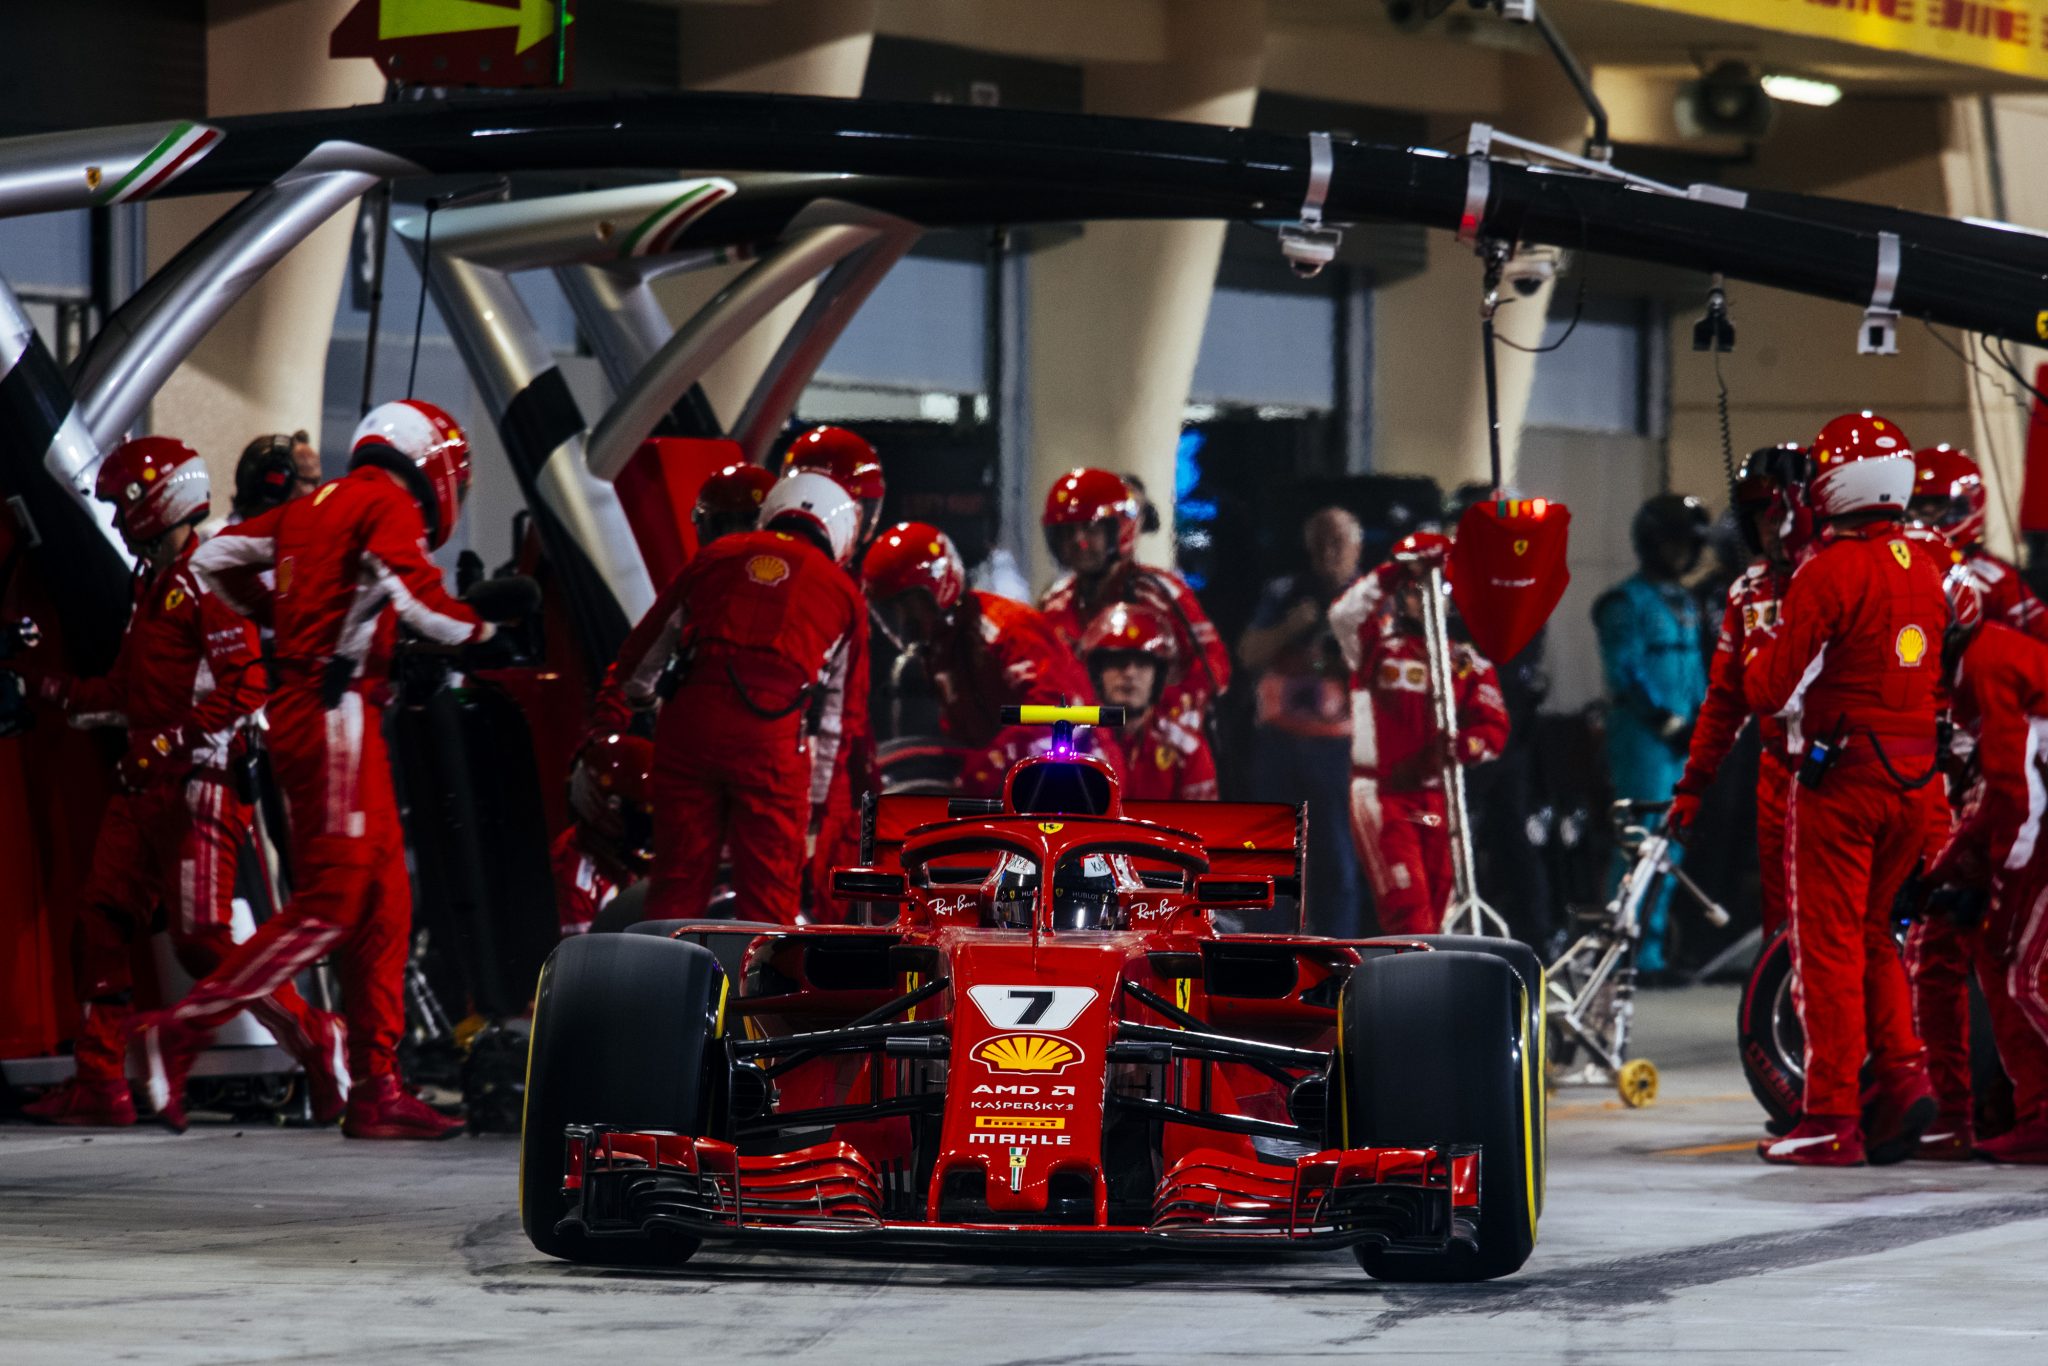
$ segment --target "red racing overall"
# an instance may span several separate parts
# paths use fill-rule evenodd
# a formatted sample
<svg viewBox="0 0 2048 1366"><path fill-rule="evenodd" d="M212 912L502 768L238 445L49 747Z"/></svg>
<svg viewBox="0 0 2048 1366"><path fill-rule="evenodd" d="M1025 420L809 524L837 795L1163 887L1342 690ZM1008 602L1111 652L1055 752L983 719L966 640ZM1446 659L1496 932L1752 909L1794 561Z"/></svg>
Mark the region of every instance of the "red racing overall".
<svg viewBox="0 0 2048 1366"><path fill-rule="evenodd" d="M136 600L117 660L107 676L68 683L61 698L74 726L123 725L131 732L131 751L151 735L182 730L195 737L189 757L139 791L115 793L105 808L82 901L79 992L87 1007L87 1026L75 1049L78 1078L85 1083L116 1083L125 1073L121 1027L128 1008L107 1001L129 990L129 946L147 933L159 905L182 967L202 978L234 947L231 929L237 865L252 815L230 783L226 765L232 725L263 703L256 629L198 586L188 564L201 539L196 534L162 572L138 579ZM310 1069L334 1064L314 1056L328 1039L322 1020L287 981L249 1007L287 1050Z"/></svg>
<svg viewBox="0 0 2048 1366"><path fill-rule="evenodd" d="M1743 691L1748 660L1777 632L1781 600L1791 576L1760 556L1731 584L1709 673L1709 690L1697 717L1685 768L1673 795L1695 801L1706 791L1752 713ZM1784 830L1789 783L1793 769L1784 721L1774 715L1758 716L1762 760L1757 781L1757 835L1762 887L1762 928L1767 939L1784 927L1787 914Z"/></svg>
<svg viewBox="0 0 2048 1366"><path fill-rule="evenodd" d="M808 708L839 709L867 695L864 603L847 574L808 539L782 530L728 535L701 550L629 635L598 705L598 723L618 728L626 717L620 708L652 706L671 659L682 656L681 682L659 711L652 776L654 843L647 918L686 918L702 915L729 835L738 918L797 923L818 746L805 723Z"/></svg>
<svg viewBox="0 0 2048 1366"><path fill-rule="evenodd" d="M1924 1067L1924 1050L1914 1029L1904 969L1891 937L1890 911L1897 892L1946 816L1939 781L1911 785L1934 765L1936 718L1941 699L1939 647L1948 614L1941 583L1945 565L1895 523L1881 522L1842 532L1796 572L1785 597L1779 632L1751 658L1744 680L1745 697L1756 711L1788 717L1792 744L1801 754L1812 739L1833 741L1840 755L1816 787L1788 780L1787 883L1798 1011L1806 1034L1805 1113L1809 1119L1855 1117L1861 1112L1858 1073L1869 1056L1882 1079L1908 1077Z"/></svg>
<svg viewBox="0 0 2048 1366"><path fill-rule="evenodd" d="M1453 890L1452 860L1442 779L1443 743L1431 710L1427 650L1421 634L1401 628L1391 616L1378 611L1366 617L1345 652L1352 663L1353 752L1350 812L1354 841L1371 883L1382 934L1439 933ZM1493 666L1468 645L1453 645L1453 693L1459 725L1457 762L1467 765L1497 757L1508 738L1509 719Z"/></svg>
<svg viewBox="0 0 2048 1366"><path fill-rule="evenodd" d="M397 1073L396 1049L404 1024L403 986L412 922L409 874L380 716L398 621L434 642L457 646L489 635L471 609L450 596L424 550L424 519L416 498L384 470L364 466L308 495L225 530L193 558L202 583L248 614L262 610L261 571L274 572L275 690L267 707L272 758L291 821L294 898L171 1012L173 1019L208 1029L243 1004L275 990L331 950L336 954L348 1019L350 1068L357 1085Z"/></svg>
<svg viewBox="0 0 2048 1366"><path fill-rule="evenodd" d="M1957 726L1975 737L1979 776L1957 827L1928 871L1928 882L1989 886L1990 912L1974 943L1977 967L2003 1063L2014 1084L2015 1114L2021 1126L2048 1124L2048 850L2042 842L2044 812L2048 805L2048 645L1995 623L1984 626L1961 656L1953 698ZM1959 1110L1969 1112L1967 1053L1960 1063ZM1944 1091L1944 1110L1953 1103Z"/></svg>

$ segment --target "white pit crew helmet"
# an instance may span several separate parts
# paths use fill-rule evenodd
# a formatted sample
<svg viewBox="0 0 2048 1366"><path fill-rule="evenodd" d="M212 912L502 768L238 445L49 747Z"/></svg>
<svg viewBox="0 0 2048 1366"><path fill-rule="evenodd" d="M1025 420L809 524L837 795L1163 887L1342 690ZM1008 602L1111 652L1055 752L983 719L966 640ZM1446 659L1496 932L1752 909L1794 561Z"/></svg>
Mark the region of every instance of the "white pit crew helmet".
<svg viewBox="0 0 2048 1366"><path fill-rule="evenodd" d="M1910 452L1893 455L1872 455L1842 461L1820 471L1811 482L1814 506L1821 515L1831 517L1886 507L1903 512L1913 492L1917 468Z"/></svg>
<svg viewBox="0 0 2048 1366"><path fill-rule="evenodd" d="M824 474L799 471L780 480L767 493L761 503L758 525L767 529L780 517L800 517L815 525L825 538L837 563L844 567L849 561L860 524L860 510L855 500L839 483Z"/></svg>

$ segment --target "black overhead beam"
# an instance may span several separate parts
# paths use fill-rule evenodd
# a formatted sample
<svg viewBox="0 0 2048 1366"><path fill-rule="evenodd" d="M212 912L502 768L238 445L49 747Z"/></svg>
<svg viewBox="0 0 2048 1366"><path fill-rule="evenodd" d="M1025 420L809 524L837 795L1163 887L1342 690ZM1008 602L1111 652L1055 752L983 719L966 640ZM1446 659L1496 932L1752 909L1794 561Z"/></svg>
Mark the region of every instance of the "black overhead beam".
<svg viewBox="0 0 2048 1366"><path fill-rule="evenodd" d="M1093 218L1203 217L1290 220L1298 211L1309 173L1308 141L1297 136L1183 123L968 107L724 94L612 94L463 99L219 120L224 142L165 190L173 195L247 189L270 182L324 142L355 143L392 154L435 174L640 167L828 172L891 178L933 227L973 221L1036 222ZM1646 192L1605 178L1492 162L1478 232L1699 270L1859 305L1869 302L1876 284L1880 232L1899 236L1901 264L1893 304L1903 314L2022 341L2041 341L2039 319L2048 309L2048 242L2028 234L1845 201L1758 192L1745 207ZM1470 159L1403 147L1339 141L1325 215L1336 222L1379 217L1454 229L1465 212ZM918 179L955 187L951 197L939 185L909 193ZM847 198L863 198L858 181L849 181ZM714 215L700 231L719 235Z"/></svg>

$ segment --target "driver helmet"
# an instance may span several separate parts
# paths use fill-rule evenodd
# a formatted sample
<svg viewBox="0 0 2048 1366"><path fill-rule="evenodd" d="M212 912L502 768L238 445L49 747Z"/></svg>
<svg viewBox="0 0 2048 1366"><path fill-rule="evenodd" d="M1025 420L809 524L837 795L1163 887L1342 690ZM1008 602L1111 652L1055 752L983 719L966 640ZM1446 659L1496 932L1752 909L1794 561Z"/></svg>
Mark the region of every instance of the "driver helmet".
<svg viewBox="0 0 2048 1366"><path fill-rule="evenodd" d="M1053 890L1053 928L1057 931L1086 931L1113 928L1117 908L1116 879L1108 857L1101 854L1084 854L1064 859L1055 874Z"/></svg>
<svg viewBox="0 0 2048 1366"><path fill-rule="evenodd" d="M1154 684L1147 706L1156 704L1169 682L1177 681L1181 673L1178 637L1172 625L1159 610L1142 604L1118 602L1098 613L1082 636L1079 653L1101 695L1100 672L1118 659L1141 654L1155 664Z"/></svg>
<svg viewBox="0 0 2048 1366"><path fill-rule="evenodd" d="M989 895L987 922L991 928L1025 930L1030 929L1040 881L1038 867L1032 859L1017 854L1005 855L994 879Z"/></svg>

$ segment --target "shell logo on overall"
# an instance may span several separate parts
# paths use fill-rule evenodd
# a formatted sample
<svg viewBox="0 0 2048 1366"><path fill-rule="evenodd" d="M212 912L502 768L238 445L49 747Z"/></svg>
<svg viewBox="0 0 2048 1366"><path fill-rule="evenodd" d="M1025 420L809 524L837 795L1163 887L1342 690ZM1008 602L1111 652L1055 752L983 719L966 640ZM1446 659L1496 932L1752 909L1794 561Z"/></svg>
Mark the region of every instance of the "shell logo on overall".
<svg viewBox="0 0 2048 1366"><path fill-rule="evenodd" d="M790 575L790 567L786 561L776 556L764 554L752 557L746 564L746 573L753 582L766 586L778 585Z"/></svg>

